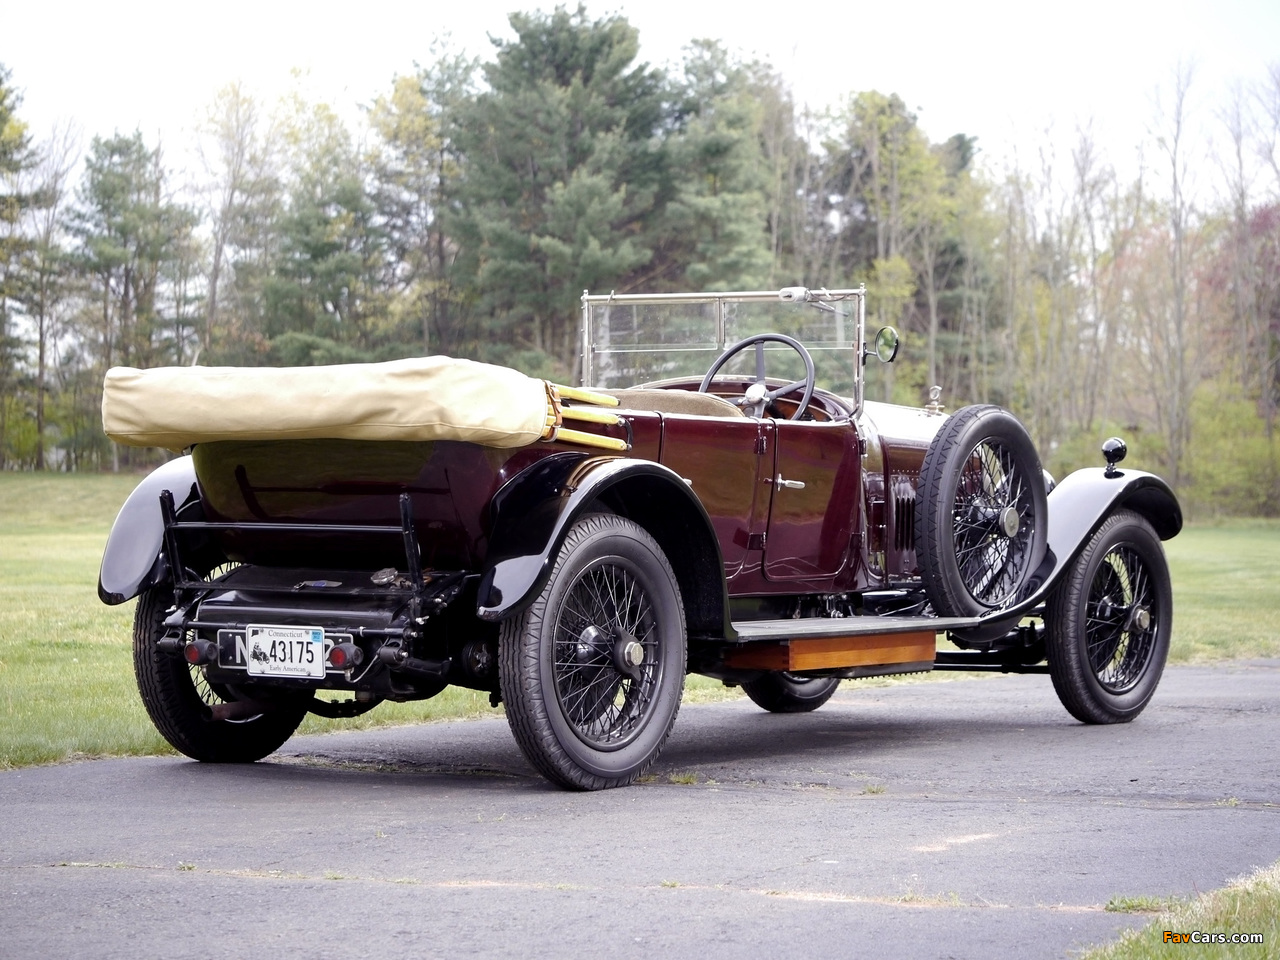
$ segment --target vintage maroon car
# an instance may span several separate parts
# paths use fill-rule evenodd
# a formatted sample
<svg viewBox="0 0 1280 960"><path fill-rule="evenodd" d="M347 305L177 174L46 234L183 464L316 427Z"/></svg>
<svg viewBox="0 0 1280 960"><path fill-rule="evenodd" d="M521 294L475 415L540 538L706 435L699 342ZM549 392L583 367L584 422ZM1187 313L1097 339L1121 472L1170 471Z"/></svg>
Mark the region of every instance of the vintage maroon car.
<svg viewBox="0 0 1280 960"><path fill-rule="evenodd" d="M581 389L558 388L502 368L435 359L302 370L112 371L103 410L109 433L123 440L189 450L144 479L123 507L106 547L98 590L105 603L137 598L133 652L141 697L160 732L180 751L201 761L252 762L278 749L308 712L351 717L387 700L429 699L451 684L487 691L505 710L519 746L538 771L564 787L594 789L630 783L654 761L672 729L688 671L739 685L766 711L815 710L844 678L946 669L1049 673L1066 710L1086 724L1131 721L1151 699L1167 657L1172 613L1170 581L1161 541L1179 533L1182 513L1171 489L1153 474L1119 469L1124 443L1104 444L1106 467L1077 471L1054 485L1020 422L998 406L902 408L864 398L866 357L893 360L899 337L888 327L865 343L865 290L583 297Z"/></svg>

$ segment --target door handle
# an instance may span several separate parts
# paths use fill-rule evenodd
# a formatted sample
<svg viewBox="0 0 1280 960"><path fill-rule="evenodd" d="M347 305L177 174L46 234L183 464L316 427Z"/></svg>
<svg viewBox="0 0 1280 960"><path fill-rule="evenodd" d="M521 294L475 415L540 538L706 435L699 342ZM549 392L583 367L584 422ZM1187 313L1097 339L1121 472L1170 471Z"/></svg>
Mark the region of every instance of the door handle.
<svg viewBox="0 0 1280 960"><path fill-rule="evenodd" d="M805 488L805 483L802 481L790 480L784 479L780 473L775 476L773 483L776 489L795 489L799 490Z"/></svg>

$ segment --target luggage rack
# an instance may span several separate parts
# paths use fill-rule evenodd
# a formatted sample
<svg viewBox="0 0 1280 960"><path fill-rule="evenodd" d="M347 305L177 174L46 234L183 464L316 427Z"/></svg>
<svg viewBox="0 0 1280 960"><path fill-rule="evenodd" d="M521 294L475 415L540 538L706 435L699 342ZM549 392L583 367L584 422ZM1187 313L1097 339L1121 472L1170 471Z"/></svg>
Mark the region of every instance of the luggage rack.
<svg viewBox="0 0 1280 960"><path fill-rule="evenodd" d="M189 614L197 603L222 584L193 575L182 559L179 534L190 532L245 531L335 535L348 534L376 534L401 537L404 546L406 565L405 575L393 570L386 585L348 587L340 591L341 596L404 600L410 605L407 627L386 629L364 628L364 636L404 637L428 618L443 611L475 575L459 571L423 572L421 554L413 523L411 498L406 492L399 495L400 525L228 522L178 520L174 499L170 491L164 489L159 497L164 527L164 544L175 590L175 605L164 623L167 628L180 630L209 629L228 625L202 622L190 618ZM259 594L298 595L306 584L284 583L277 580L260 579L225 585ZM315 596L334 596L339 593L316 589Z"/></svg>
<svg viewBox="0 0 1280 960"><path fill-rule="evenodd" d="M182 563L178 540L178 531L218 531L273 532L297 534L368 534L399 535L403 541L407 565L407 578L417 593L424 583L420 549L413 524L411 499L407 493L401 493L399 499L401 525L341 524L179 521L172 493L167 489L161 491L159 498L164 528L164 543L176 589L208 587L211 582L200 579L187 579L187 567ZM370 591L373 595L390 595L397 592L398 584L389 589Z"/></svg>

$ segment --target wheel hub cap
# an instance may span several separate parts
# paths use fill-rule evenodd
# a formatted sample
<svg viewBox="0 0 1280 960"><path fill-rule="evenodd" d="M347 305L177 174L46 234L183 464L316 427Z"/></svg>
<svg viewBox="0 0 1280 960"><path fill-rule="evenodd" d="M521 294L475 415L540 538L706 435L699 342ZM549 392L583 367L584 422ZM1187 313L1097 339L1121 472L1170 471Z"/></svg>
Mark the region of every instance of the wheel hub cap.
<svg viewBox="0 0 1280 960"><path fill-rule="evenodd" d="M1151 613L1145 606L1135 606L1132 611L1130 617L1130 629L1134 629L1144 632L1148 630L1151 624Z"/></svg>
<svg viewBox="0 0 1280 960"><path fill-rule="evenodd" d="M999 520L1000 528L1006 537L1013 538L1019 531L1021 524L1021 518L1017 510L1014 506L1009 506L1000 512Z"/></svg>
<svg viewBox="0 0 1280 960"><path fill-rule="evenodd" d="M633 667L638 667L644 662L644 648L638 641L631 639L624 644L621 651L623 661Z"/></svg>

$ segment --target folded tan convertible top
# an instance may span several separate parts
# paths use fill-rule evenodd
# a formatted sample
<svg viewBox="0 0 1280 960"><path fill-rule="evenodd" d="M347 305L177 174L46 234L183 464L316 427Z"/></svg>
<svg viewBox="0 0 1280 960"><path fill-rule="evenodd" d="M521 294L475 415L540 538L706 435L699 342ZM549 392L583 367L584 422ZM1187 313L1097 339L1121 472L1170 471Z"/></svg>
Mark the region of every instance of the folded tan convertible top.
<svg viewBox="0 0 1280 960"><path fill-rule="evenodd" d="M143 370L119 367L107 371L102 406L104 431L111 439L124 444L181 450L196 443L230 439L458 440L499 447L517 447L554 434L559 421L558 404L546 382L504 367L438 356L378 363L286 368L168 367Z"/></svg>

